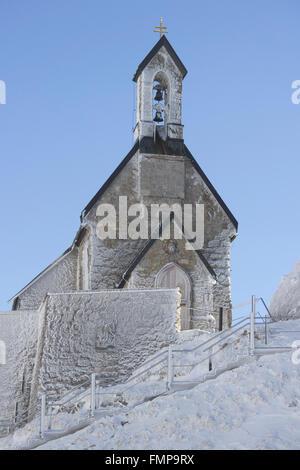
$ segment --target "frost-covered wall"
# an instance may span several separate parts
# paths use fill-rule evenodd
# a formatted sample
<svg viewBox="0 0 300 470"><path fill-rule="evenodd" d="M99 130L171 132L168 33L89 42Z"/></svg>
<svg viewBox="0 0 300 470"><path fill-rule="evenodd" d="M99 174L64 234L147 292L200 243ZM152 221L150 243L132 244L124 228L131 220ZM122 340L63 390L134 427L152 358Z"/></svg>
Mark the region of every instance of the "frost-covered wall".
<svg viewBox="0 0 300 470"><path fill-rule="evenodd" d="M97 290L105 288L114 288L119 283L124 272L138 252L145 244L146 240L134 240L128 239L124 240L114 239L101 240L97 235L96 229L98 220L96 213L98 205L97 202L85 218L84 216L84 222L89 227L90 233L91 248L90 253L90 286L91 290ZM138 162L136 153L131 159L110 185L101 197L99 203L103 204L108 203L114 205L118 216L119 196L128 196L128 206L134 203L138 202Z"/></svg>
<svg viewBox="0 0 300 470"><path fill-rule="evenodd" d="M231 240L237 235L235 227L226 214L199 174L188 159L186 159L186 188L185 203L193 203L204 204L204 245L201 251L216 274L217 278L213 289L214 303L214 309L213 313L218 323L219 312L219 308L223 307L224 328L230 326L232 318L231 303L231 274L230 270L231 266L230 259Z"/></svg>
<svg viewBox="0 0 300 470"><path fill-rule="evenodd" d="M13 418L16 408L16 403L18 403L18 412L20 413L28 406L30 395L30 386L35 358L37 341L38 341L38 311L14 311L12 312L0 312L0 341L5 342L6 352L6 364L0 364L0 418Z"/></svg>
<svg viewBox="0 0 300 470"><path fill-rule="evenodd" d="M77 257L78 250L75 246L71 251L64 256L39 278L35 281L19 296L19 301L18 308L22 310L39 308L45 296L49 292L60 292L72 290L76 290L77 276Z"/></svg>
<svg viewBox="0 0 300 470"><path fill-rule="evenodd" d="M33 400L37 395L38 388L45 389L49 395L55 395L70 387L83 382L85 375L97 371L101 374L103 384L113 383L123 381L146 357L175 340L177 334L176 329L177 289L137 290L125 290L108 290L96 292L84 292L53 294L47 296L42 313L38 356L39 360L36 365L32 394Z"/></svg>
<svg viewBox="0 0 300 470"><path fill-rule="evenodd" d="M300 318L300 259L294 267L289 275L282 276L282 280L276 291L271 299L270 306L270 310L273 318L279 320L284 320Z"/></svg>

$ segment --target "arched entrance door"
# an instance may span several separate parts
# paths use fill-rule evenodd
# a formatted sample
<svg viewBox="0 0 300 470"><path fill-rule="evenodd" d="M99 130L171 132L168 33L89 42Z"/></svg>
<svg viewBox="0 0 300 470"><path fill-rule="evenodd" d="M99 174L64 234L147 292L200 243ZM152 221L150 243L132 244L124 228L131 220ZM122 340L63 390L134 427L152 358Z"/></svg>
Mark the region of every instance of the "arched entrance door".
<svg viewBox="0 0 300 470"><path fill-rule="evenodd" d="M191 288L191 284L190 279L188 275L181 267L174 263L167 263L158 273L156 277L155 286L158 288L179 288L181 292L180 319L180 325L179 329L182 330L190 329L190 306Z"/></svg>

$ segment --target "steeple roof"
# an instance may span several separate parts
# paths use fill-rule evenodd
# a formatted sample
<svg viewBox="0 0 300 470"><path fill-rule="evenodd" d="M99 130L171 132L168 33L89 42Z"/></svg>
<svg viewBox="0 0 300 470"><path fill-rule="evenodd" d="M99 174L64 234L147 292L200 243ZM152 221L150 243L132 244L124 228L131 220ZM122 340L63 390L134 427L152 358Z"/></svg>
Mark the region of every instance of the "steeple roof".
<svg viewBox="0 0 300 470"><path fill-rule="evenodd" d="M187 73L187 70L184 65L167 39L165 35L163 35L148 54L144 59L139 65L137 70L132 80L136 82L139 76L148 64L159 50L160 48L164 46L177 66L181 72L183 77L184 78Z"/></svg>

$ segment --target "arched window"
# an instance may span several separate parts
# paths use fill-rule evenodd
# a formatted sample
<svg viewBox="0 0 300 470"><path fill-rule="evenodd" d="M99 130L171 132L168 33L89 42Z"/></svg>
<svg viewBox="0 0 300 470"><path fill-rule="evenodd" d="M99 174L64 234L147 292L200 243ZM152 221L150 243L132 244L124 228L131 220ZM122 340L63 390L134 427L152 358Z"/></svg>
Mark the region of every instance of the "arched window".
<svg viewBox="0 0 300 470"><path fill-rule="evenodd" d="M6 364L6 345L4 341L2 340L0 340L0 365L2 365Z"/></svg>

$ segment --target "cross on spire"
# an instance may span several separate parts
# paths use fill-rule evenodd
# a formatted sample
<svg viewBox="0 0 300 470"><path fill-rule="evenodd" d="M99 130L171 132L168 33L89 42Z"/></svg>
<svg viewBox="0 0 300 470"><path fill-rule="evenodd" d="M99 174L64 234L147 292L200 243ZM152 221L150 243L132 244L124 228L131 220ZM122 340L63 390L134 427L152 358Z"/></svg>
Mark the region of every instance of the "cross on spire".
<svg viewBox="0 0 300 470"><path fill-rule="evenodd" d="M160 19L160 26L158 26L154 27L158 29L153 30L154 32L158 32L160 33L160 37L161 39L162 35L168 33L167 28L168 27L162 26L163 22L162 16Z"/></svg>

